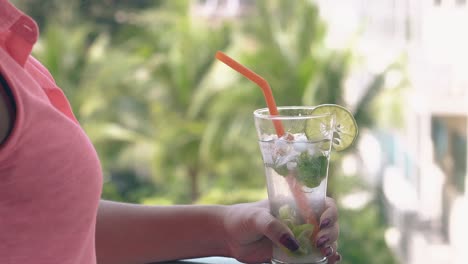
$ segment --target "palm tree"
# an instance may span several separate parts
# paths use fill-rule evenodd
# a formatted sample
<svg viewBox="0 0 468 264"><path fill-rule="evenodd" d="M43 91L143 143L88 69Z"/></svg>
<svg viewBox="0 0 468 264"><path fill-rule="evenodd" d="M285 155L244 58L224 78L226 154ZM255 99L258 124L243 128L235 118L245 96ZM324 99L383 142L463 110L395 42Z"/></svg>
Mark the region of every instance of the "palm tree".
<svg viewBox="0 0 468 264"><path fill-rule="evenodd" d="M217 50L225 48L229 43L230 27L224 24L213 27L209 26L208 21L194 19L190 14L190 1L167 1L162 4L163 8L151 10L139 15L136 20L136 24L150 29L134 41L136 50L144 51L143 55L146 60L146 68L151 76L161 87L148 91L158 94L158 98L150 104L152 116L150 122L154 123L153 141L158 151L154 157L154 175L166 184L171 186L171 191L179 194L179 201L192 202L199 198L201 175L210 175L210 166L204 163L210 159L203 159L200 155L201 144L206 134L206 111L194 110L195 97L205 98L202 94L210 72L214 64L213 55Z"/></svg>

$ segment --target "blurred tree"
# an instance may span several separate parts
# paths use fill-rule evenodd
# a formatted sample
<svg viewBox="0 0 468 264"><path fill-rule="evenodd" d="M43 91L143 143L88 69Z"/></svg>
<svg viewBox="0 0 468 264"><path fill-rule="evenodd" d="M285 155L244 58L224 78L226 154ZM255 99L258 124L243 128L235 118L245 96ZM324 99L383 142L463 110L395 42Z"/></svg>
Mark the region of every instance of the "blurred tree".
<svg viewBox="0 0 468 264"><path fill-rule="evenodd" d="M26 13L34 18L41 28L45 27L52 21L61 22L61 25L67 25L92 21L97 31L101 32L105 31L115 33L122 30L121 26L126 23L129 14L150 8L156 7L163 1L159 0L105 0L101 1L79 0L68 1L54 0L43 1L29 0L11 0L11 2Z"/></svg>
<svg viewBox="0 0 468 264"><path fill-rule="evenodd" d="M206 129L209 123L207 119L206 111L193 111L194 97L198 97L206 84L214 63L213 56L216 50L223 49L230 43L230 27L224 23L212 28L209 21L195 20L190 14L190 1L167 1L161 4L163 8L145 11L135 22L142 27L148 27L147 31L134 40L136 51L146 57L145 65L153 79L157 80L165 88L159 92L159 98L151 106L153 116L151 121L155 126L153 137L159 153L154 156L155 169L154 174L163 179L164 183L171 186L170 190L178 193L179 201L188 202L193 202L198 199L200 192L200 184L203 176L213 175L213 165L212 160L200 156L201 144L207 134Z"/></svg>

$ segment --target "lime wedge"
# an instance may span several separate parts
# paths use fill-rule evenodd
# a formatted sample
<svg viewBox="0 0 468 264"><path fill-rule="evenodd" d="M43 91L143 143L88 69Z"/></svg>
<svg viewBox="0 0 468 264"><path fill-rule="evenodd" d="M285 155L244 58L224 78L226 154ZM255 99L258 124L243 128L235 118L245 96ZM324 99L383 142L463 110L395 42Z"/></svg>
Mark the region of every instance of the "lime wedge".
<svg viewBox="0 0 468 264"><path fill-rule="evenodd" d="M358 132L358 127L356 122L352 114L345 108L339 105L333 104L324 104L318 106L312 110L311 115L318 115L331 114L335 115L335 125L333 130L333 136L332 143L333 149L337 151L341 151L346 149L352 145L357 136ZM311 131L312 134L317 134L316 128L308 128L307 131ZM323 133L323 126L321 129Z"/></svg>

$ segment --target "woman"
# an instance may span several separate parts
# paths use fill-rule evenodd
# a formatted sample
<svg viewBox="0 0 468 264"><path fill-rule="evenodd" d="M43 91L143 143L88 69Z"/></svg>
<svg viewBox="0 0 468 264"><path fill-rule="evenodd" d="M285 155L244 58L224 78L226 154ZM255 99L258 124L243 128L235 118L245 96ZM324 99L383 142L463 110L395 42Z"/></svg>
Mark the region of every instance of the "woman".
<svg viewBox="0 0 468 264"><path fill-rule="evenodd" d="M291 250L297 250L298 244L289 229L270 215L266 201L228 206L214 205L145 206L100 200L102 181L101 166L95 150L74 116L67 100L49 73L30 53L38 37L37 25L32 19L22 13L6 0L0 0L0 237L0 263L65 263L76 264L109 263L140 263L206 256L226 256L250 263L266 262L270 259L272 243L285 246ZM337 262L341 257L336 251L338 231L337 210L333 200L329 198L325 210L320 219L320 230L316 243L329 258L329 264Z"/></svg>

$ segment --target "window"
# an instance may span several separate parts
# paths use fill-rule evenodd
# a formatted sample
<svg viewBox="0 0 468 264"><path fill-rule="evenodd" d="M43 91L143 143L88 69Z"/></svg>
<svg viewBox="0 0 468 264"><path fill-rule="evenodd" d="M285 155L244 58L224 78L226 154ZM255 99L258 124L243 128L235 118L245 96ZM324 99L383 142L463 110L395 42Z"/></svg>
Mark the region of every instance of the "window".
<svg viewBox="0 0 468 264"><path fill-rule="evenodd" d="M439 165L447 176L447 184L460 193L464 193L467 168L467 128L466 130L467 121L467 117L449 116L440 116L432 118L432 137L434 144L434 148L435 160Z"/></svg>

